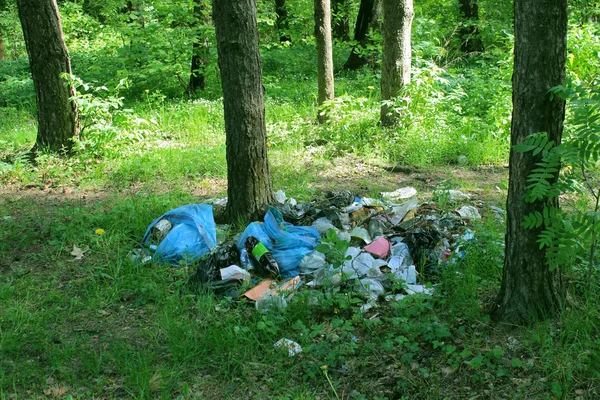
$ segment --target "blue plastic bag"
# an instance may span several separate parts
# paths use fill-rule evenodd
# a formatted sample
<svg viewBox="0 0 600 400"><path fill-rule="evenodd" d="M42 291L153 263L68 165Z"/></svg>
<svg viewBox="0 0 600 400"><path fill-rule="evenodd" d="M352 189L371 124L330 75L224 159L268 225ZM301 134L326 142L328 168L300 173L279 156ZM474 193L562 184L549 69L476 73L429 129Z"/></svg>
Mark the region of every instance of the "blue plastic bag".
<svg viewBox="0 0 600 400"><path fill-rule="evenodd" d="M166 262L175 266L180 265L180 261L189 261L197 259L208 253L215 247L217 242L216 235L216 224L215 224L211 205L203 204L190 204L169 211L160 217L154 220L147 229L142 242L148 246L152 228L162 219L168 220L173 226L166 236L160 243L154 253L153 259L160 262Z"/></svg>
<svg viewBox="0 0 600 400"><path fill-rule="evenodd" d="M270 208L264 218L264 223L256 222L249 224L238 240L237 245L240 252L245 248L245 242L247 237L254 236L267 247L277 262L280 268L281 276L285 278L296 276L300 273L299 265L304 256L313 250L318 243L320 238L318 231L312 227L298 227L283 221L281 214L276 209Z"/></svg>

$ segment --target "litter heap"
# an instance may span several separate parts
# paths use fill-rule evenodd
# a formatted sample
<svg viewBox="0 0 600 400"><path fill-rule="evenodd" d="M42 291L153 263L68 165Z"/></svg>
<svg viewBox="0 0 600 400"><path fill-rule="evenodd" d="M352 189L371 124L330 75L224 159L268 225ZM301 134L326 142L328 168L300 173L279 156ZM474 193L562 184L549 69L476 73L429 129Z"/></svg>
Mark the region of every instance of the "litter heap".
<svg viewBox="0 0 600 400"><path fill-rule="evenodd" d="M466 256L460 245L475 237L467 225L481 217L476 207L466 205L449 212L442 212L434 202L419 204L416 190L410 186L384 193L377 199L357 196L346 190L328 192L324 200L301 203L279 191L275 194L276 204L269 208L262 222L253 222L232 241L225 241L228 226L216 226L211 207L224 207L227 199L215 199L206 204L187 205L170 211L155 220L148 228L143 240L145 249L136 253L137 258L149 253L152 260L177 266L188 265L193 271L188 284L193 289L202 288L232 296L238 296L240 287L253 287L242 295L255 302L259 311L279 310L285 308L291 294L305 283L307 288L326 288L337 287L364 292L367 300L361 309L366 310L376 305L381 298L391 301L416 293L433 294L433 288L424 286L422 277L435 282L437 272L447 264ZM447 190L434 192L434 198L449 203L469 200L470 196L459 191ZM402 291L391 291L401 285Z"/></svg>

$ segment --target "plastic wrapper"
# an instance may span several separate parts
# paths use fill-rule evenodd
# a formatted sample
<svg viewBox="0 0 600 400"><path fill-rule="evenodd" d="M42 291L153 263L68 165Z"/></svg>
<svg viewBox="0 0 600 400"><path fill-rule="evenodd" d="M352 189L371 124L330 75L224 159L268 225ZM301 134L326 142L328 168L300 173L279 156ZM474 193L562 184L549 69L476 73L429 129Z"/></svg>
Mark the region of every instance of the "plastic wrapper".
<svg viewBox="0 0 600 400"><path fill-rule="evenodd" d="M274 344L274 348L279 349L279 348L287 350L289 356L291 357L301 352L302 352L302 347L297 343L289 339L283 338L282 338Z"/></svg>
<svg viewBox="0 0 600 400"><path fill-rule="evenodd" d="M383 199L393 201L404 200L413 197L417 195L417 190L412 187L403 187L405 188L400 188L393 192L382 192L381 195Z"/></svg>
<svg viewBox="0 0 600 400"><path fill-rule="evenodd" d="M378 280L371 278L364 278L359 280L359 290L363 291L368 294L371 300L376 300L381 295L382 297L385 293L385 290L382 284Z"/></svg>
<svg viewBox="0 0 600 400"><path fill-rule="evenodd" d="M406 201L399 205L393 207L392 210L391 220L394 225L398 224L405 218L409 211L415 209L418 205L418 201L416 197L411 197Z"/></svg>
<svg viewBox="0 0 600 400"><path fill-rule="evenodd" d="M404 242L398 241L392 246L391 251L391 256L388 261L388 265L391 269L393 273L396 271L412 264L412 260L408 246Z"/></svg>
<svg viewBox="0 0 600 400"><path fill-rule="evenodd" d="M268 294L256 300L255 306L258 311L262 313L276 312L280 312L284 310L287 306L287 302L285 297L278 295Z"/></svg>
<svg viewBox="0 0 600 400"><path fill-rule="evenodd" d="M386 261L376 259L368 253L362 252L358 247L349 247L345 255L351 257L351 259L344 262L340 269L343 275L350 279L365 277L365 276L374 277L381 276L382 274L380 267L386 265Z"/></svg>
<svg viewBox="0 0 600 400"><path fill-rule="evenodd" d="M369 233L366 229L359 226L356 227L351 230L350 234L353 238L354 237L358 238L362 240L367 244L371 243L372 239Z"/></svg>
<svg viewBox="0 0 600 400"><path fill-rule="evenodd" d="M481 219L481 216L476 208L472 206L464 206L457 210L457 211L461 218L465 220L476 220Z"/></svg>
<svg viewBox="0 0 600 400"><path fill-rule="evenodd" d="M305 256L302 260L299 265L301 274L313 274L317 271L328 266L325 255L317 251L312 251Z"/></svg>

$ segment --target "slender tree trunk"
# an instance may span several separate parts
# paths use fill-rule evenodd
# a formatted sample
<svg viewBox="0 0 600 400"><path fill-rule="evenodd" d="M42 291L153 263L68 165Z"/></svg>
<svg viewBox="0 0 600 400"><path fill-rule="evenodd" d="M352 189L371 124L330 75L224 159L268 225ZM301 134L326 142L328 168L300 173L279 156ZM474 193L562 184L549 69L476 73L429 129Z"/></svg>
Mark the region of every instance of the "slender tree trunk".
<svg viewBox="0 0 600 400"><path fill-rule="evenodd" d="M384 126L391 126L397 124L398 114L385 101L392 101L401 94L402 89L410 83L411 65L411 30L414 13L412 0L384 0L383 45L381 84L382 101L384 102L381 108L380 122Z"/></svg>
<svg viewBox="0 0 600 400"><path fill-rule="evenodd" d="M0 60L5 60L6 58L6 53L3 40L1 25L0 28ZM0 11L4 11L6 8L6 0L0 0Z"/></svg>
<svg viewBox="0 0 600 400"><path fill-rule="evenodd" d="M72 147L72 138L77 135L79 129L76 104L69 98L75 94L60 75L64 73L71 74L70 58L64 41L59 12L55 0L17 0L17 6L29 59L36 96L38 115L38 131L35 145L32 150L32 154L41 149L48 149L52 151L70 151Z"/></svg>
<svg viewBox="0 0 600 400"><path fill-rule="evenodd" d="M315 10L315 35L317 44L318 62L318 102L319 108L326 101L334 99L334 86L333 65L332 46L330 0L315 0L314 4ZM318 119L321 124L327 120L327 116L319 110Z"/></svg>
<svg viewBox="0 0 600 400"><path fill-rule="evenodd" d="M515 40L514 49L513 98L513 111L511 131L511 147L521 143L530 134L547 131L549 139L559 144L561 140L565 110L565 101L549 95L549 89L562 83L565 77L567 18L567 0L519 0L514 3ZM540 249L537 240L542 228L529 230L522 227L523 217L535 211L541 212L548 203L544 201L529 203L524 202L528 177L541 155L533 156L531 152L521 153L510 150L509 185L507 204L507 229L504 266L501 288L492 316L499 321L515 324L522 324L548 317L559 310L562 299L559 269L551 271L547 263L545 249Z"/></svg>
<svg viewBox="0 0 600 400"><path fill-rule="evenodd" d="M276 27L280 37L280 42L287 42L292 40L289 35L289 31L288 10L286 4L286 0L275 0L275 11L277 15L276 22Z"/></svg>
<svg viewBox="0 0 600 400"><path fill-rule="evenodd" d="M350 40L349 29L349 13L348 6L349 8L348 0L332 0L331 6L332 8L332 33L333 37L342 41L346 42Z"/></svg>
<svg viewBox="0 0 600 400"><path fill-rule="evenodd" d="M6 54L4 45L3 41L2 32L0 29L0 60L5 60L6 58Z"/></svg>
<svg viewBox="0 0 600 400"><path fill-rule="evenodd" d="M352 50L348 59L342 69L349 70L356 70L369 63L369 59L364 54L364 50L369 42L368 34L371 29L375 29L379 26L379 22L383 13L382 0L361 0L360 6L355 27L354 35L354 39L357 43L355 47Z"/></svg>
<svg viewBox="0 0 600 400"><path fill-rule="evenodd" d="M208 24L209 14L205 0L194 0L194 6L193 10L194 16L194 22L197 33L193 44L191 64L191 69L189 83L187 89L188 95L192 96L198 89L205 90L206 80L205 71L209 62L210 42L208 38L204 33L202 28Z"/></svg>
<svg viewBox="0 0 600 400"><path fill-rule="evenodd" d="M483 42L479 36L478 22L479 18L478 5L478 0L459 0L460 6L460 11L462 19L462 26L459 32L461 40L461 50L466 53L483 52L484 50Z"/></svg>
<svg viewBox="0 0 600 400"><path fill-rule="evenodd" d="M262 80L262 66L259 52L256 13L256 0L213 0L213 20L216 32L219 68L221 72L226 136L226 150L228 185L228 202L226 210L226 218L232 223L241 218L248 220L258 220L264 216L264 206L273 201L267 154L265 115Z"/></svg>

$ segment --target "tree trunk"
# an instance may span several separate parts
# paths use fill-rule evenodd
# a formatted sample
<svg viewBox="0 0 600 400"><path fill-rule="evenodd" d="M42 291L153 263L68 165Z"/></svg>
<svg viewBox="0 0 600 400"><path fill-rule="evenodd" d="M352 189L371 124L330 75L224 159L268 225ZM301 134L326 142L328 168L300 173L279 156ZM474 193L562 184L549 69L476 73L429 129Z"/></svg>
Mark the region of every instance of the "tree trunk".
<svg viewBox="0 0 600 400"><path fill-rule="evenodd" d="M561 140L565 110L565 102L557 97L552 98L548 92L550 88L561 84L565 77L567 18L567 0L519 0L514 3L515 43L513 82L513 111L511 131L511 147L520 144L528 135L539 132L547 132L549 139L559 144ZM559 310L561 302L560 273L558 269L551 271L547 263L545 249L540 249L537 240L542 228L529 230L522 227L524 216L536 211L542 212L547 202L542 201L527 204L524 200L528 177L541 155L533 156L531 152L521 153L510 150L509 185L507 203L507 227L505 257L501 289L492 314L495 320L513 324L522 324L546 318Z"/></svg>
<svg viewBox="0 0 600 400"><path fill-rule="evenodd" d="M399 116L394 109L384 102L392 101L400 95L403 88L410 83L411 65L411 29L414 12L412 0L383 0L384 13L383 32L383 51L382 60L381 91L383 104L381 108L380 121L383 126L391 126L396 124Z"/></svg>
<svg viewBox="0 0 600 400"><path fill-rule="evenodd" d="M197 31L195 39L193 43L190 78L187 90L189 96L194 95L198 89L205 90L206 80L205 71L209 61L210 43L209 39L204 33L202 28L208 24L209 13L204 0L194 0L194 6L193 10L195 27Z"/></svg>
<svg viewBox="0 0 600 400"><path fill-rule="evenodd" d="M276 27L280 37L280 42L286 42L291 41L289 34L289 30L288 11L285 0L275 0L275 11L277 15L276 22Z"/></svg>
<svg viewBox="0 0 600 400"><path fill-rule="evenodd" d="M462 19L462 23L459 32L461 40L461 50L466 53L483 52L484 50L483 42L479 36L478 22L479 18L478 7L478 0L459 0L460 6L460 12Z"/></svg>
<svg viewBox="0 0 600 400"><path fill-rule="evenodd" d="M315 36L317 44L318 62L318 104L319 108L318 119L319 123L324 123L327 119L326 114L322 113L320 109L321 105L326 101L334 100L334 87L333 64L332 48L331 25L331 13L329 0L314 0L315 12Z"/></svg>
<svg viewBox="0 0 600 400"><path fill-rule="evenodd" d="M3 41L2 32L0 28L0 60L5 60L6 58L6 54Z"/></svg>
<svg viewBox="0 0 600 400"><path fill-rule="evenodd" d="M357 43L355 47L352 50L348 59L342 69L349 70L356 70L368 63L368 59L364 54L364 50L369 42L368 34L371 29L375 29L378 25L382 14L382 0L361 0L360 6L355 27L354 35L354 39Z"/></svg>
<svg viewBox="0 0 600 400"><path fill-rule="evenodd" d="M35 145L32 150L32 154L41 149L48 149L52 151L70 151L73 144L71 139L78 134L79 129L76 104L69 98L74 95L74 91L60 75L64 73L71 74L70 57L64 42L62 28L56 0L18 0L17 5L29 59L31 72L35 90L38 115L38 131Z"/></svg>
<svg viewBox="0 0 600 400"><path fill-rule="evenodd" d="M258 34L256 16L256 0L213 0L213 20L216 32L218 57L222 83L226 137L226 151L228 182L228 201L226 211L226 217L229 222L236 222L241 218L245 220L257 220L263 218L266 204L273 202L273 196L269 172L267 152L265 114L262 80L262 68L258 44Z"/></svg>
<svg viewBox="0 0 600 400"><path fill-rule="evenodd" d="M6 53L3 40L2 33L1 25L0 27L0 60L5 60L6 58ZM0 0L0 11L4 11L6 8L6 0Z"/></svg>
<svg viewBox="0 0 600 400"><path fill-rule="evenodd" d="M350 40L349 31L349 13L348 6L349 8L348 0L333 0L331 4L332 10L332 33L333 37L342 41L346 42Z"/></svg>

